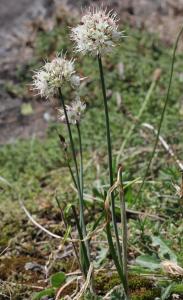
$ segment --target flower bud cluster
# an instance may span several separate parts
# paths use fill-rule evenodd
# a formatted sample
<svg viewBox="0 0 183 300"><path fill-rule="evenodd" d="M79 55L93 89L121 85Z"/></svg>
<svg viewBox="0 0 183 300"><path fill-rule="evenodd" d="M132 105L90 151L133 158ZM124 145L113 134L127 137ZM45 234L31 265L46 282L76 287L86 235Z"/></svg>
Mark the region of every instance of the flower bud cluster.
<svg viewBox="0 0 183 300"><path fill-rule="evenodd" d="M86 108L86 104L80 100L79 96L78 96L75 101L73 101L70 105L66 105L66 110L68 118L69 123L75 125L80 122L82 116ZM65 115L64 110L59 108L58 111L58 118L62 121L60 122L66 123L66 119Z"/></svg>

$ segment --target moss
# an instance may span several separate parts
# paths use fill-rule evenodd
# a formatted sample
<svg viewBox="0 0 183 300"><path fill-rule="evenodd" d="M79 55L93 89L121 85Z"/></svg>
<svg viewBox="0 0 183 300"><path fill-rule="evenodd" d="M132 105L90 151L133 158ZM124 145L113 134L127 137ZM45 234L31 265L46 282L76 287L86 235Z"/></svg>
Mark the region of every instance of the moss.
<svg viewBox="0 0 183 300"><path fill-rule="evenodd" d="M20 283L35 283L43 276L38 272L27 271L25 268L25 264L31 261L33 261L37 263L42 263L42 260L35 259L31 257L25 256L22 256L18 257L7 257L0 259L0 269L1 279L4 280L11 280L15 279Z"/></svg>
<svg viewBox="0 0 183 300"><path fill-rule="evenodd" d="M153 281L147 278L141 276L133 275L130 274L129 277L129 287L131 291L137 290L142 288L151 289L152 289L154 285Z"/></svg>
<svg viewBox="0 0 183 300"><path fill-rule="evenodd" d="M55 262L53 269L53 273L59 271L65 272L66 273L73 272L77 270L78 270L79 267L77 261L74 257L71 256L71 257L65 259L60 261Z"/></svg>
<svg viewBox="0 0 183 300"><path fill-rule="evenodd" d="M151 290L147 290L146 288L140 288L140 289L131 293L131 299L134 300L154 300L155 298L160 296L161 294L161 290L159 288L155 288Z"/></svg>
<svg viewBox="0 0 183 300"><path fill-rule="evenodd" d="M19 224L16 222L18 221L14 222L11 219L11 223L3 224L3 225L2 229L0 225L0 229L1 231L0 242L0 250L1 248L2 247L6 247L10 241L10 240L19 230Z"/></svg>
<svg viewBox="0 0 183 300"><path fill-rule="evenodd" d="M120 284L120 280L118 274L113 272L106 272L102 271L97 274L96 273L95 280L95 287L99 294L103 295L105 294L111 289L115 286Z"/></svg>
<svg viewBox="0 0 183 300"><path fill-rule="evenodd" d="M154 287L154 283L153 281L148 279L141 276L133 275L129 274L129 285L130 291L132 294L134 298L134 300L138 300L155 299L152 297L160 295L160 290ZM114 272L108 272L100 271L96 276L95 283L95 287L98 292L101 296L105 294L115 286L120 284L120 280L118 274Z"/></svg>

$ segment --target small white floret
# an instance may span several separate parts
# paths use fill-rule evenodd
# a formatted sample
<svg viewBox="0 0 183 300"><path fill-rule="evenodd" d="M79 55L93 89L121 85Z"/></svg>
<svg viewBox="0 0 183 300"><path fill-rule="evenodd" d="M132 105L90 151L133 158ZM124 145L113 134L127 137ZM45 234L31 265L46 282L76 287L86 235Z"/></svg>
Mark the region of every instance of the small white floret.
<svg viewBox="0 0 183 300"><path fill-rule="evenodd" d="M75 125L80 122L82 116L86 108L86 104L80 100L79 96L76 100L71 103L71 105L66 105L66 110L68 118L69 123ZM58 118L59 118L61 122L66 123L66 119L65 115L64 110L59 108L58 111Z"/></svg>
<svg viewBox="0 0 183 300"><path fill-rule="evenodd" d="M89 11L82 17L80 25L72 29L71 38L75 41L76 45L76 51L80 52L83 54L102 55L108 52L110 52L123 36L123 32L118 31L118 28L116 15L111 12L106 12L106 10L98 9L89 9Z"/></svg>
<svg viewBox="0 0 183 300"><path fill-rule="evenodd" d="M80 78L79 76L75 74L74 60L67 60L64 55L59 55L50 62L45 63L45 65L39 71L35 73L34 77L34 81L33 85L35 90L43 97L47 98L57 93L59 88L60 88L67 83L71 85L75 89L79 87L80 83Z"/></svg>

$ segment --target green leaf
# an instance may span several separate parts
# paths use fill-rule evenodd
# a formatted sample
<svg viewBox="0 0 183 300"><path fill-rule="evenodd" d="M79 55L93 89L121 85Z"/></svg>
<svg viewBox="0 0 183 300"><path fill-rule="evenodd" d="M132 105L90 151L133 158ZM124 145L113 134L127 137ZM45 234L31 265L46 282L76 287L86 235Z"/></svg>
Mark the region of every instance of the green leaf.
<svg viewBox="0 0 183 300"><path fill-rule="evenodd" d="M10 187L12 187L12 186L9 181L4 178L5 177L0 176L0 182L1 182L6 185Z"/></svg>
<svg viewBox="0 0 183 300"><path fill-rule="evenodd" d="M108 248L101 248L101 249L98 254L97 257L97 259L95 263L96 268L98 268L101 264L106 258L108 253Z"/></svg>
<svg viewBox="0 0 183 300"><path fill-rule="evenodd" d="M46 289L37 293L34 294L33 299L34 300L38 300L42 298L44 296L54 296L55 294L55 289L53 288L49 288L47 289Z"/></svg>
<svg viewBox="0 0 183 300"><path fill-rule="evenodd" d="M60 272L53 274L50 279L50 280L52 287L58 288L65 282L66 278L65 273L61 272Z"/></svg>
<svg viewBox="0 0 183 300"><path fill-rule="evenodd" d="M145 274L149 275L147 274L152 274L152 269L147 269L147 267L143 267L139 265L134 265L136 266L129 266L131 272L137 275L137 274L142 275L140 274ZM159 269L155 270L153 270L153 273L157 274L155 273L159 272Z"/></svg>
<svg viewBox="0 0 183 300"><path fill-rule="evenodd" d="M164 290L161 296L161 300L165 300L170 298L169 297L171 293L172 284L171 284L165 289Z"/></svg>
<svg viewBox="0 0 183 300"><path fill-rule="evenodd" d="M71 232L71 226L69 225L66 230L66 231L64 235L64 242L67 240Z"/></svg>
<svg viewBox="0 0 183 300"><path fill-rule="evenodd" d="M156 258L152 256L148 255L141 255L136 258L136 263L141 266L152 270L160 269L160 260L159 260Z"/></svg>
<svg viewBox="0 0 183 300"><path fill-rule="evenodd" d="M177 256L175 254L166 244L160 237L156 236L155 236L150 237L152 238L152 246L157 247L159 247L158 252L160 259L168 259L174 262L177 262Z"/></svg>

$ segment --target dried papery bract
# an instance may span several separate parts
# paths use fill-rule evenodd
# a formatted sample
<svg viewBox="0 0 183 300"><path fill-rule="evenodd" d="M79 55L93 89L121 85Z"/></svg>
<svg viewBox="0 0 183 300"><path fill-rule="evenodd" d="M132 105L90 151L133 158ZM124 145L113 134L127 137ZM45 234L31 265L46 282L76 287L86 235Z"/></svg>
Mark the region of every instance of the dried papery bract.
<svg viewBox="0 0 183 300"><path fill-rule="evenodd" d="M81 23L76 27L72 29L71 38L75 43L75 47L76 51L84 55L89 54L96 56L97 55L102 55L112 51L115 46L124 35L123 32L118 31L117 18L116 14L111 11L107 12L107 10L99 9L94 7L89 9L86 13L81 19Z"/></svg>
<svg viewBox="0 0 183 300"><path fill-rule="evenodd" d="M69 84L72 88L77 89L80 85L80 77L76 73L73 59L69 60L66 59L65 55L60 54L55 57L51 62L46 62L44 66L39 70L36 73L35 71L33 87L41 97L49 98L49 97L53 96L58 93L58 88L62 88L65 84Z"/></svg>
<svg viewBox="0 0 183 300"><path fill-rule="evenodd" d="M161 265L162 268L165 273L170 275L179 276L183 277L183 268L182 268L179 266L178 265L176 262L168 261L170 260L166 260L162 262Z"/></svg>

